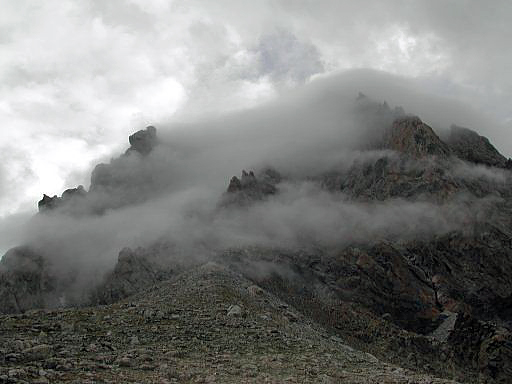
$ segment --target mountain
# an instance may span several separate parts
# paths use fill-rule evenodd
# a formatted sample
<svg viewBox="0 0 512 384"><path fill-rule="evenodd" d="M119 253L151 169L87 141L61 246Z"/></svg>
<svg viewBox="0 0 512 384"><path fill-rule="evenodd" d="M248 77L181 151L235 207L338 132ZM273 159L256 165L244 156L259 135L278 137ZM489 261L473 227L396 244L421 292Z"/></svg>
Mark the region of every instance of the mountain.
<svg viewBox="0 0 512 384"><path fill-rule="evenodd" d="M130 148L121 156L93 169L89 191L80 186L53 197L43 195L30 242L9 251L0 262L1 362L0 381L60 382L89 379L146 382L236 382L240 376L248 381L329 382L447 382L452 379L464 382L507 383L512 379L512 205L510 163L486 138L469 129L453 126L447 131L438 131L401 108L375 102L361 94L354 103L354 119L364 140L349 152L335 151L325 158L343 156L323 167L313 166L301 174L297 169L313 152L302 148L295 163L261 164L224 180L224 192L207 198L188 200L197 190L176 188L179 183L191 183L185 172L174 172L180 150L178 143L167 144L151 126L129 137ZM75 265L74 256L112 248L111 244L93 244L87 238L93 227L108 232L107 240L125 239L115 262L98 261ZM125 223L132 220L142 228L122 238ZM139 235L164 226L170 226L158 236ZM323 147L326 152L339 143L331 138ZM210 173L187 169L210 181ZM179 203L167 196L180 196Z"/></svg>

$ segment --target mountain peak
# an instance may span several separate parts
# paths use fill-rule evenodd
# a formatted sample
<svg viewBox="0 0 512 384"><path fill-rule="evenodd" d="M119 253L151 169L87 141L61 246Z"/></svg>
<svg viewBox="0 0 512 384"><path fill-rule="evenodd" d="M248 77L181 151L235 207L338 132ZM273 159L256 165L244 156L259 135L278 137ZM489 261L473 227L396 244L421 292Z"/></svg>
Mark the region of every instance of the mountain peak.
<svg viewBox="0 0 512 384"><path fill-rule="evenodd" d="M473 163L482 164L489 166L502 167L507 167L507 159L502 155L498 151L490 142L486 137L480 135L473 130L455 125L450 126L450 133L447 141L455 154L462 159Z"/></svg>
<svg viewBox="0 0 512 384"><path fill-rule="evenodd" d="M149 154L156 145L158 141L156 132L156 128L153 126L147 126L145 130L140 130L129 136L129 142L131 146L126 152L135 151L143 155Z"/></svg>
<svg viewBox="0 0 512 384"><path fill-rule="evenodd" d="M408 115L396 118L393 122L392 125L386 132L384 136L384 147L393 150L419 158L430 155L442 157L447 157L451 152L449 146L440 139L430 126L424 123L418 116Z"/></svg>

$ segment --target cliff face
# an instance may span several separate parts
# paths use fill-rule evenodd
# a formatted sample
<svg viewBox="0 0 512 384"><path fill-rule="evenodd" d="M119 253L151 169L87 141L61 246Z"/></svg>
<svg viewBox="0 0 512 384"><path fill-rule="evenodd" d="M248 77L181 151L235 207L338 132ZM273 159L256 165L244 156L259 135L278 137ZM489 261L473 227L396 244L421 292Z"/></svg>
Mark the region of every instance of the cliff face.
<svg viewBox="0 0 512 384"><path fill-rule="evenodd" d="M442 141L434 132L431 127L422 122L418 117L412 116L404 116L394 120L390 128L385 131L383 143L383 147L416 158L421 158L427 156L448 157L451 152L449 146Z"/></svg>
<svg viewBox="0 0 512 384"><path fill-rule="evenodd" d="M467 128L452 125L450 129L450 134L447 141L455 155L461 159L478 164L483 164L489 166L505 168L510 166L505 157L498 152L494 146L490 143L488 139Z"/></svg>
<svg viewBox="0 0 512 384"><path fill-rule="evenodd" d="M107 164L98 164L92 172L90 188L87 192L82 185L69 189L63 192L61 197L56 196L50 197L45 194L38 204L39 211L45 213L59 213L77 216L102 214L105 210L118 208L143 201L159 192L154 182L154 176L150 171L152 165L148 157L153 150L158 144L157 132L155 127L149 125L147 128L136 132L129 137L130 146L123 155Z"/></svg>
<svg viewBox="0 0 512 384"><path fill-rule="evenodd" d="M431 128L417 117L408 115L400 108L391 109L387 104L374 104L362 95L358 101L360 109L365 111L367 126L373 137L362 150L373 154L354 161L348 166L308 176L307 181L318 186L321 192L358 203L400 201L453 205L465 211L467 226L440 234L426 234L417 238L377 238L336 246L313 244L305 249L278 249L261 246L240 247L235 243L198 258L189 257L186 263L178 264L171 256L175 251L171 244L163 247L148 246L134 250L123 249L113 270L107 272L101 282L85 293L89 304L110 304L167 280L177 278L186 270L208 260L213 260L257 283L296 308L300 312L357 345L392 358L415 369L428 366L439 372L450 369L466 373L468 381L481 375L489 382L505 382L512 379L510 353L512 321L512 181L508 170L510 161L500 154L487 139L466 128L452 127L448 139L442 140ZM155 127L149 127L130 136L130 148L119 158L97 166L92 173L90 190L86 191L81 187L65 191L61 197L44 196L39 205L40 215L102 215L106 209L114 209L155 197L155 175L152 151L158 144ZM53 275L51 266L35 249L29 246L12 250L0 261L0 313L22 313L32 308L60 306L58 298L66 289L66 282ZM242 216L248 208L270 202L279 197L285 182L288 189L293 188L294 178L271 167L232 176L212 215L231 211ZM147 180L147 193L141 185L140 180ZM377 330L370 329L376 321L379 325ZM133 164L143 164L134 172ZM409 333L414 336L410 339L402 336Z"/></svg>

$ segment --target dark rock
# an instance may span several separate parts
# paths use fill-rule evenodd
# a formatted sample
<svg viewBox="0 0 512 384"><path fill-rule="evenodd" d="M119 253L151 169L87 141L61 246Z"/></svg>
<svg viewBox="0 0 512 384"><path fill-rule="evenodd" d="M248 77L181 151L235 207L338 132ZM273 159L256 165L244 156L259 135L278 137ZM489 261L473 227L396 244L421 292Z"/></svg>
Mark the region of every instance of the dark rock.
<svg viewBox="0 0 512 384"><path fill-rule="evenodd" d="M129 142L131 146L126 152L135 151L143 155L149 154L158 143L156 131L156 128L152 126L148 126L145 130L141 130L129 136Z"/></svg>
<svg viewBox="0 0 512 384"><path fill-rule="evenodd" d="M87 193L82 185L81 185L76 188L68 189L63 192L61 197L56 196L50 197L45 194L42 199L38 203L39 212L53 212L57 210L64 212L65 211L72 211L74 205L80 205L81 202L79 200L86 197Z"/></svg>
<svg viewBox="0 0 512 384"><path fill-rule="evenodd" d="M44 194L42 199L38 202L38 206L39 212L43 212L55 209L56 208L60 205L61 199L57 196L56 195L52 197L48 196L49 195Z"/></svg>
<svg viewBox="0 0 512 384"><path fill-rule="evenodd" d="M241 182L239 178L235 176L234 175L230 181L227 191L228 193L232 193L237 192L242 190L242 186Z"/></svg>
<svg viewBox="0 0 512 384"><path fill-rule="evenodd" d="M490 323L480 321L466 313L458 317L453 330L448 338L448 342L452 347L454 351L454 358L468 365L476 366L480 373L497 383L504 383L509 382L512 375L512 333L506 329L497 327Z"/></svg>
<svg viewBox="0 0 512 384"><path fill-rule="evenodd" d="M488 139L467 128L451 125L450 132L447 142L455 155L461 159L474 163L497 167L506 168L507 166L507 159L497 151L497 149L490 143Z"/></svg>
<svg viewBox="0 0 512 384"><path fill-rule="evenodd" d="M242 171L242 175L240 179L236 176L232 177L228 186L227 190L222 199L221 205L238 204L244 205L256 201L261 200L270 195L274 195L278 191L276 186L281 180L281 175L276 171L272 169L265 169L257 178L253 171Z"/></svg>
<svg viewBox="0 0 512 384"><path fill-rule="evenodd" d="M29 309L38 308L43 308L52 305L53 296L55 287L55 280L49 272L47 264L44 258L28 247L19 247L9 250L0 261L0 313L22 313Z"/></svg>
<svg viewBox="0 0 512 384"><path fill-rule="evenodd" d="M76 188L68 189L63 192L61 198L64 201L68 201L74 198L78 197L82 197L86 195L86 193L87 193L82 185L80 185Z"/></svg>
<svg viewBox="0 0 512 384"><path fill-rule="evenodd" d="M140 249L132 250L125 247L119 254L117 263L113 271L106 276L103 283L94 291L91 299L93 303L104 304L109 304L130 296L157 283L170 278L172 274L172 270L163 266L153 259L154 255L147 251Z"/></svg>

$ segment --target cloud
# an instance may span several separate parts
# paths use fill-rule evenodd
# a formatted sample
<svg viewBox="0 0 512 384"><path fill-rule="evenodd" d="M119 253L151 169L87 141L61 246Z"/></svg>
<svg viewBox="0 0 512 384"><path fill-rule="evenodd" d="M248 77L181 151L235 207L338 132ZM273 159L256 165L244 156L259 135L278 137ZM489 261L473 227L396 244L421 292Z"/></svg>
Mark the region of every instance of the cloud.
<svg viewBox="0 0 512 384"><path fill-rule="evenodd" d="M512 5L507 1L484 2L398 1L279 1L267 2L155 0L149 1L44 1L23 0L15 2L3 1L0 19L0 42L2 49L0 60L0 117L5 127L0 138L0 146L14 147L24 155L6 160L5 169L31 170L31 179L18 174L16 188L4 192L0 214L12 212L34 203L43 192L54 194L76 183L86 184L89 170L94 163L120 151L127 135L142 126L166 120L171 116L179 120L255 106L271 99L318 74L353 68L372 68L412 77L427 92L461 100L489 114L491 120L506 121L511 119L508 101L512 95L512 78L508 70L512 65L512 55L507 48L512 37L509 23ZM507 130L496 124L488 124L486 133L507 154L512 144Z"/></svg>
<svg viewBox="0 0 512 384"><path fill-rule="evenodd" d="M419 93L413 81L376 71L352 71L317 79L277 100L255 108L185 123L169 122L158 127L160 143L148 156L142 156L132 151L102 167L111 175L107 183L97 185L81 200L73 201L72 214L51 213L33 217L21 233L20 243L27 244L46 256L59 276L76 276L74 289L78 292L99 282L103 274L114 266L119 252L124 247L149 246L162 241L172 244L171 250L163 256L168 261L208 257L227 248L254 246L293 248L313 246L336 247L382 240L426 237L457 229L471 228L471 224L485 216L488 206L496 201L497 196L480 199L458 195L440 205L437 201L392 199L370 202L357 201L339 193L329 193L319 187L318 177L328 171L346 172L355 164L374 163L377 158L395 156L385 151L361 151L369 137L379 133L370 129L358 113L356 98L358 90L373 91L379 95L390 95L405 106L415 106L420 117L427 116L441 124L438 129L449 126L455 120L474 119L475 111ZM220 201L230 178L245 169L260 170L267 166L274 166L286 179L278 185L279 193L253 205L220 207ZM490 183L503 183L500 173L480 167L471 168L459 163L451 171L458 178L470 180L481 177ZM102 214L82 215L91 208Z"/></svg>
<svg viewBox="0 0 512 384"><path fill-rule="evenodd" d="M318 50L313 44L301 42L292 33L282 30L276 32L268 35L262 36L258 45L257 50L259 57L259 71L261 75L269 75L276 81L289 81L303 83L313 75L324 72L324 68L319 56Z"/></svg>

